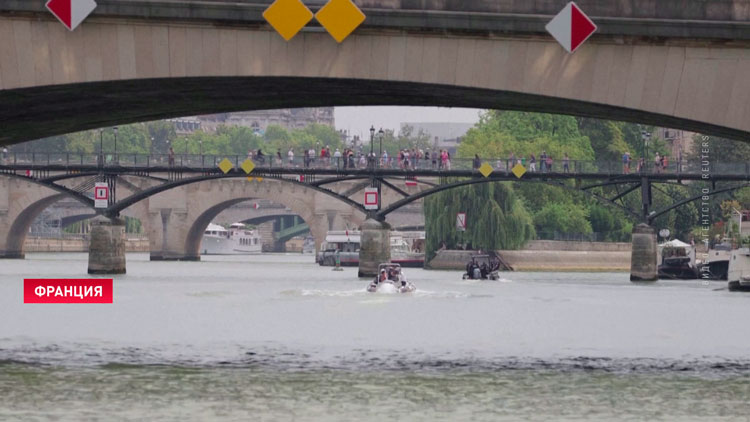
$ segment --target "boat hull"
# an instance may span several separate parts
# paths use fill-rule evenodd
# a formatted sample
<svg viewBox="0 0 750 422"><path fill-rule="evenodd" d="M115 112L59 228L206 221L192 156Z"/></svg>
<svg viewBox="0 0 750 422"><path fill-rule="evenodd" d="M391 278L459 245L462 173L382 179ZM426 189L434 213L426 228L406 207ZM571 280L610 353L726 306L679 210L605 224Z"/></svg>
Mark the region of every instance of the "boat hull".
<svg viewBox="0 0 750 422"><path fill-rule="evenodd" d="M700 278L697 270L687 265L680 266L676 266L660 265L658 268L658 274L660 279L679 279L690 280Z"/></svg>
<svg viewBox="0 0 750 422"><path fill-rule="evenodd" d="M392 257L391 262L399 264L401 267L416 268L424 268L424 257L418 258L415 257L403 258ZM341 266L359 266L359 253L340 252L339 257ZM335 260L336 262L335 254L331 252L322 252L318 258L318 264L322 266L335 266Z"/></svg>
<svg viewBox="0 0 750 422"><path fill-rule="evenodd" d="M204 236L201 242L200 249L201 255L244 255L259 254L262 252L260 243L257 245L241 245L237 242L225 237Z"/></svg>
<svg viewBox="0 0 750 422"><path fill-rule="evenodd" d="M699 272L701 273L701 278L705 278L713 280L728 280L729 259L724 261L713 261L708 263L703 266ZM703 269L707 267L707 270ZM705 273L707 277L703 274Z"/></svg>
<svg viewBox="0 0 750 422"><path fill-rule="evenodd" d="M728 282L728 289L729 291L733 291L750 292L750 284L742 284L738 281L734 280L736 281L732 281Z"/></svg>

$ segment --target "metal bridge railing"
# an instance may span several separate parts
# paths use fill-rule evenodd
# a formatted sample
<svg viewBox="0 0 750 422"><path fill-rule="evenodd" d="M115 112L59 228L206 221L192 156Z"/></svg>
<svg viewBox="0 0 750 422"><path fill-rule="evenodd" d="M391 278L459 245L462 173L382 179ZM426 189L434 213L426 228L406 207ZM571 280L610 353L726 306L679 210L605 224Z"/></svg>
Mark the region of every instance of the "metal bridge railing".
<svg viewBox="0 0 750 422"><path fill-rule="evenodd" d="M428 158L413 158L400 160L396 157L369 159L365 156L339 157L307 157L295 155L291 161L285 154L280 158L275 155L252 156L244 155L178 154L170 155L166 154L92 153L79 153L11 152L0 156L0 166L81 166L153 168L173 167L185 170L214 171L222 160L227 159L238 169L246 159L250 158L257 168L265 169L286 168L311 169L366 169L374 167L382 169L411 170L435 170L442 171L475 169L474 159L454 158L447 160ZM698 174L706 172L721 174L750 175L750 162L713 162L707 164L698 160L668 161L666 167L656 165L652 162L647 162L641 165L636 161L631 162L629 168L620 161L588 161L555 159L550 163L544 163L537 159L534 164L525 158L481 158L480 162L489 164L494 171L509 172L515 165L520 164L529 172L554 172L558 173L615 175L628 173L653 174L665 173L674 174Z"/></svg>

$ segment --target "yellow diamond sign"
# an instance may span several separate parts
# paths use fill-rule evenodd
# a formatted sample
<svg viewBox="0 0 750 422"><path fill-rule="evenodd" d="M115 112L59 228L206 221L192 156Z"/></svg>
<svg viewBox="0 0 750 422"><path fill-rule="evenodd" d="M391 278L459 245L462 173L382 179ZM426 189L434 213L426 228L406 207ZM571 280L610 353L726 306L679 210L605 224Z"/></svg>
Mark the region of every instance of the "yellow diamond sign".
<svg viewBox="0 0 750 422"><path fill-rule="evenodd" d="M264 11L263 16L276 31L287 41L296 35L313 17L313 13L299 0L276 0Z"/></svg>
<svg viewBox="0 0 750 422"><path fill-rule="evenodd" d="M489 176L493 171L494 170L492 166L485 162L482 165L478 170L485 178Z"/></svg>
<svg viewBox="0 0 750 422"><path fill-rule="evenodd" d="M511 171L516 177L520 179L526 172L526 170L524 166L519 163L514 166L511 170Z"/></svg>
<svg viewBox="0 0 750 422"><path fill-rule="evenodd" d="M340 43L352 33L365 19L364 13L350 0L331 0L315 14L316 18L335 40Z"/></svg>
<svg viewBox="0 0 750 422"><path fill-rule="evenodd" d="M248 159L246 159L241 165L240 167L248 174L254 170L255 166L255 165L252 160Z"/></svg>
<svg viewBox="0 0 750 422"><path fill-rule="evenodd" d="M222 172L226 174L227 173L233 168L231 161L226 158L224 158L218 165L218 166L222 171Z"/></svg>

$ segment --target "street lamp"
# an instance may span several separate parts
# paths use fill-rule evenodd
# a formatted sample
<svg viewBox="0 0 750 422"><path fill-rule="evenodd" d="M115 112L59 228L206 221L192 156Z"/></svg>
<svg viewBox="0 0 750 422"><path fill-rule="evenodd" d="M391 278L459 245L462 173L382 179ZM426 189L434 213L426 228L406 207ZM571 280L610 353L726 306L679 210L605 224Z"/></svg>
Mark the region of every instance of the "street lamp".
<svg viewBox="0 0 750 422"><path fill-rule="evenodd" d="M374 135L376 130L373 125L372 127L371 125L370 132L371 136L370 140L371 150L370 154L371 158L374 152L373 150L374 144Z"/></svg>
<svg viewBox="0 0 750 422"><path fill-rule="evenodd" d="M644 159L645 160L647 152L648 142L651 136L651 133L650 133L645 130L641 130L641 135L643 143L643 148L642 152Z"/></svg>
<svg viewBox="0 0 750 422"><path fill-rule="evenodd" d="M117 140L118 128L116 125L113 129L114 135L114 148L115 162L118 163L119 163L119 161L117 153Z"/></svg>
<svg viewBox="0 0 750 422"><path fill-rule="evenodd" d="M378 132L379 144L380 144L379 153L379 157L382 157L382 149L383 151L382 144L385 132L384 131L382 128L382 126Z"/></svg>
<svg viewBox="0 0 750 422"><path fill-rule="evenodd" d="M100 137L100 141L99 160L99 165L103 165L104 161L103 148L103 128L101 128L99 129Z"/></svg>

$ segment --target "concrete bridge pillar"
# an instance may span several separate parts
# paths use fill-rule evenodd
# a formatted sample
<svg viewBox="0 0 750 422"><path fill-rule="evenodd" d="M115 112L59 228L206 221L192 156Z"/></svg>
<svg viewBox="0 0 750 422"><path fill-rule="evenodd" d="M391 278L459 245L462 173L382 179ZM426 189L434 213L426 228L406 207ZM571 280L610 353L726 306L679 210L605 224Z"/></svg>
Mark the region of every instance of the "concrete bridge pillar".
<svg viewBox="0 0 750 422"><path fill-rule="evenodd" d="M126 272L125 249L125 223L124 219L118 218L111 219L100 216L92 220L90 236L88 274L123 274Z"/></svg>
<svg viewBox="0 0 750 422"><path fill-rule="evenodd" d="M654 281L658 280L657 254L657 242L655 229L647 224L641 223L634 227L632 234L631 269L630 274L630 280L634 282Z"/></svg>
<svg viewBox="0 0 750 422"><path fill-rule="evenodd" d="M359 266L358 277L372 277L377 275L377 271L380 263L390 262L390 232L391 228L389 224L369 218L361 225L361 247L359 255Z"/></svg>

